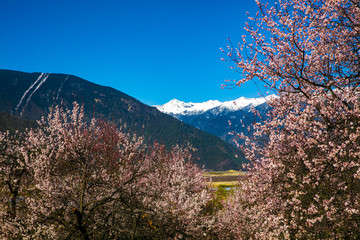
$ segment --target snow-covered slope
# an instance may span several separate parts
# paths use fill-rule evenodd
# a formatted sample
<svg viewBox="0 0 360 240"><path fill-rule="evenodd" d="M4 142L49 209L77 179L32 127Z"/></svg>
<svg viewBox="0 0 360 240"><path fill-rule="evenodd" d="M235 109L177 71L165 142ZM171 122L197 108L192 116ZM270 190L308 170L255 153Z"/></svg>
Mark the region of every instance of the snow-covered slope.
<svg viewBox="0 0 360 240"><path fill-rule="evenodd" d="M217 100L210 100L205 102L199 103L193 103L191 102L187 103L174 99L165 104L161 105L157 105L153 107L155 107L162 112L173 115L197 115L205 112L210 111L214 114L218 114L224 111L230 112L239 110L245 107L255 107L264 103L268 99L275 96L270 94L270 96L259 98L249 98L241 97L235 100L231 101L221 102Z"/></svg>
<svg viewBox="0 0 360 240"><path fill-rule="evenodd" d="M232 101L221 102L216 100L211 100L200 103L193 103L191 102L187 103L174 99L163 105L154 106L159 110L175 117L180 120L197 128L215 135L232 144L235 138L233 135L229 135L229 132L235 132L244 134L250 136L251 132L248 131L247 126L256 122L260 122L266 118L266 114L268 110L267 100L277 97L274 95L261 98L249 98L241 97ZM262 117L257 116L252 113L251 108L255 108ZM229 121L233 124L229 125Z"/></svg>

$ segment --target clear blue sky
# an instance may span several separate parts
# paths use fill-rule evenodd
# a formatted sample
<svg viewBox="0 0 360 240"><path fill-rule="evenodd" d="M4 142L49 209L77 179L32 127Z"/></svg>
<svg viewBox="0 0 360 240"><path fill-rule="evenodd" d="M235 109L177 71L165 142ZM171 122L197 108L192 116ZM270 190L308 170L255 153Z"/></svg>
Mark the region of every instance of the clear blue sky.
<svg viewBox="0 0 360 240"><path fill-rule="evenodd" d="M251 84L230 90L223 90L219 88L225 79L235 79L240 76L228 68L228 64L219 60L225 55L218 48L226 46L228 37L236 43L245 32L243 28L247 19L246 12L254 16L257 10L254 0L144 0L138 1L126 0L0 0L0 68L30 72L47 72L72 74L101 85L109 86L126 93L149 105L165 103L174 98L184 101L198 102L214 99L222 101L232 100L241 96L250 97L257 97L258 89Z"/></svg>

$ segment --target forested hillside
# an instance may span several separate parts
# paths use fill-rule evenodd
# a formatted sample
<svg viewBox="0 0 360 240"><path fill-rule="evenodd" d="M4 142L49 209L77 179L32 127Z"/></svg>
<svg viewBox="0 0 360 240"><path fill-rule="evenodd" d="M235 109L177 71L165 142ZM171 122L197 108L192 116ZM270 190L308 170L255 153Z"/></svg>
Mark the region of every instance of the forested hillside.
<svg viewBox="0 0 360 240"><path fill-rule="evenodd" d="M55 106L60 106L64 108L71 108L74 101L84 106L86 116L89 119L93 117L113 122L122 127L124 131L144 137L146 142L151 144L156 141L165 145L169 148L174 145L186 146L189 142L196 150L197 162L200 166L204 166L209 169L237 169L244 160L242 152L218 138L210 134L203 132L168 115L162 113L155 108L148 106L133 98L113 88L97 85L75 76L63 74L27 73L15 71L0 70L0 82L1 86L0 93L0 112L6 112L25 119L32 120L38 120L42 117L53 111Z"/></svg>

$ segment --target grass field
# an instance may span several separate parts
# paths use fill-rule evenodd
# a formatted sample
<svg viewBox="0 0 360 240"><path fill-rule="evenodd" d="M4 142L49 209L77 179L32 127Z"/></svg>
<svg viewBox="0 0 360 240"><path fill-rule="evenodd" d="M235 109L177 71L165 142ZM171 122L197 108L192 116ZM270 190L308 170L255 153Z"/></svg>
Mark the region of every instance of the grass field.
<svg viewBox="0 0 360 240"><path fill-rule="evenodd" d="M218 171L208 172L204 174L205 178L207 178L210 183L211 181L211 185L212 187L221 188L227 188L236 187L236 184L237 186L239 180L244 179L246 176L246 172L240 171L231 170L227 171Z"/></svg>

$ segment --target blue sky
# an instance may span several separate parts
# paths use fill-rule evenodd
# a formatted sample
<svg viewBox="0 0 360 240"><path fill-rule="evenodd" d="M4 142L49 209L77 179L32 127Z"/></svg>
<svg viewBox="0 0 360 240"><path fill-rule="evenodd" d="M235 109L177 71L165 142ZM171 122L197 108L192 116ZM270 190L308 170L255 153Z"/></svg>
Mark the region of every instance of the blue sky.
<svg viewBox="0 0 360 240"><path fill-rule="evenodd" d="M47 72L73 74L100 85L109 86L126 93L149 105L166 103L174 98L184 101L200 102L212 99L227 101L243 96L248 97L258 97L258 90L252 83L230 90L220 89L225 79L236 79L240 76L229 68L229 64L220 60L224 55L218 48L226 46L228 37L236 43L245 32L243 28L247 19L246 12L254 16L257 10L254 0L158 0L154 1L92 0L0 0L0 68L30 72Z"/></svg>

